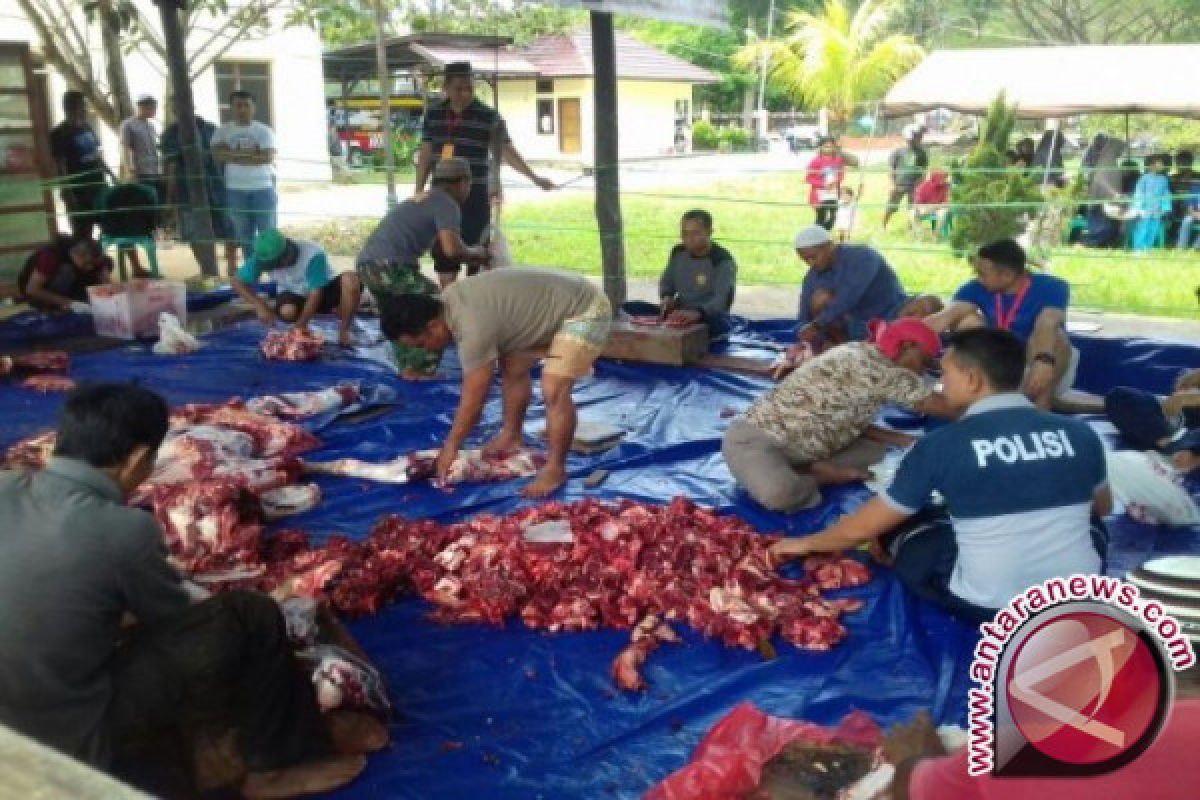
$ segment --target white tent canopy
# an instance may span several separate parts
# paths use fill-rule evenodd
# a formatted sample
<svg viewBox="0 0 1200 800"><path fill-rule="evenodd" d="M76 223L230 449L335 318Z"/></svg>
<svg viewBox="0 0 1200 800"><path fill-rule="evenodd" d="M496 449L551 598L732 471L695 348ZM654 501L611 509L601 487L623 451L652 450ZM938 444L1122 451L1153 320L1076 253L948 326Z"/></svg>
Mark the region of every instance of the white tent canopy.
<svg viewBox="0 0 1200 800"><path fill-rule="evenodd" d="M1018 116L1029 118L1065 117L1086 113L1149 113L1200 118L1200 95L1194 77L1200 75L1200 45L1067 46L935 51L893 86L880 106L885 116L898 116L943 108L964 113L983 114L1001 91L1016 105Z"/></svg>

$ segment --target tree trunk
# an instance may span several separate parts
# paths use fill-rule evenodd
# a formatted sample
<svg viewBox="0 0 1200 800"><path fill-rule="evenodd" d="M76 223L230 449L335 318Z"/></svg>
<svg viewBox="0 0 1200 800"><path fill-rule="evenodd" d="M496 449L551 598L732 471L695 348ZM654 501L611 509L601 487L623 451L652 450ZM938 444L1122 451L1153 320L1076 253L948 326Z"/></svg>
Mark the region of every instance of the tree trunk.
<svg viewBox="0 0 1200 800"><path fill-rule="evenodd" d="M115 1L105 0L99 8L99 15L105 63L105 71L113 106L119 121L134 116L134 109L128 83L124 57L121 51L121 24Z"/></svg>
<svg viewBox="0 0 1200 800"><path fill-rule="evenodd" d="M595 209L601 242L604 289L615 311L624 303L627 294L624 246L619 184L618 103L614 30L612 13L590 11L594 76L595 131Z"/></svg>

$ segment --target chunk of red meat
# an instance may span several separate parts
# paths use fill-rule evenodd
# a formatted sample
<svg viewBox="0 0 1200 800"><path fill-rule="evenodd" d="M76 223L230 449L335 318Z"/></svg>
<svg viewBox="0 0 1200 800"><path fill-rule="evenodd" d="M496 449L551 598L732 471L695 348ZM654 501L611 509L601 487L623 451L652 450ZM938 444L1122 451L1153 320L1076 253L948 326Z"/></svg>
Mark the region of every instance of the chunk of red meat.
<svg viewBox="0 0 1200 800"><path fill-rule="evenodd" d="M192 573L241 567L258 563L262 531L261 511L254 496L244 489L230 484L200 483L157 487L148 493L147 499L162 527L170 558L183 572Z"/></svg>
<svg viewBox="0 0 1200 800"><path fill-rule="evenodd" d="M285 331L270 331L261 344L261 352L267 359L291 361L312 361L320 357L323 345L323 339L318 333L293 327Z"/></svg>
<svg viewBox="0 0 1200 800"><path fill-rule="evenodd" d="M52 431L47 431L22 439L10 447L5 455L5 467L9 469L30 469L34 470L43 468L50 458L53 452L56 440L56 433Z"/></svg>
<svg viewBox="0 0 1200 800"><path fill-rule="evenodd" d="M69 370L70 358L66 351L51 350L24 354L12 357L13 370L44 373L64 373Z"/></svg>
<svg viewBox="0 0 1200 800"><path fill-rule="evenodd" d="M860 562L850 558L833 556L812 556L805 560L804 565L807 573L820 589L832 590L863 585L870 580L870 573L867 567Z"/></svg>
<svg viewBox="0 0 1200 800"><path fill-rule="evenodd" d="M252 437L254 444L253 456L260 458L297 455L321 445L319 439L300 426L250 411L239 400L225 404L209 405L201 404L187 405L173 411L171 419L173 428L188 428L200 425L242 432Z"/></svg>
<svg viewBox="0 0 1200 800"><path fill-rule="evenodd" d="M77 387L75 381L65 376L45 374L36 374L26 378L19 384L21 388L46 394L53 392L68 392Z"/></svg>
<svg viewBox="0 0 1200 800"><path fill-rule="evenodd" d="M534 475L546 461L543 454L527 450L485 455L479 450L463 450L454 461L443 485L476 482L498 482ZM306 471L319 474L331 474L393 484L404 484L430 477L438 450L423 450L408 454L388 462L367 462L354 459L343 459L327 462L306 462Z"/></svg>
<svg viewBox="0 0 1200 800"><path fill-rule="evenodd" d="M287 393L256 397L246 401L246 408L252 412L282 419L299 419L345 408L359 401L361 394L359 387L353 384L343 384L317 391Z"/></svg>

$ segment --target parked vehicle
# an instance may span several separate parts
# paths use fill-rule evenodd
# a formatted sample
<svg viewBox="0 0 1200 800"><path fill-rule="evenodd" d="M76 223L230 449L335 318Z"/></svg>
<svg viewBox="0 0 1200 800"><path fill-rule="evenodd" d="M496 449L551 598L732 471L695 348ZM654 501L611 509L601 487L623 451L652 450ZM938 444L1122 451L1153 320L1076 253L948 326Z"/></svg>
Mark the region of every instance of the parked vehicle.
<svg viewBox="0 0 1200 800"><path fill-rule="evenodd" d="M794 125L785 130L783 137L787 142L791 152L799 152L806 149L811 150L815 149L822 134L819 128L815 125Z"/></svg>

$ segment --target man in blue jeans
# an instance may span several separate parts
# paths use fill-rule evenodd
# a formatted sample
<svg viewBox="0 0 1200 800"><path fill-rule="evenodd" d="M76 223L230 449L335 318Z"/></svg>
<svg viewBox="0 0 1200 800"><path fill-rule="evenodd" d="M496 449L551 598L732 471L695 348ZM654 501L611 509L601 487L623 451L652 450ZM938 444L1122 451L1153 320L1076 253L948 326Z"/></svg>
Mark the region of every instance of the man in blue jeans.
<svg viewBox="0 0 1200 800"><path fill-rule="evenodd" d="M255 119L256 106L252 94L243 90L235 90L229 96L233 120L220 127L211 139L211 153L215 161L223 166L228 210L236 238L243 251L243 259L252 255L256 235L275 228L277 200L273 163L276 153L275 137L271 129Z"/></svg>
<svg viewBox="0 0 1200 800"><path fill-rule="evenodd" d="M853 514L844 517L826 531L808 537L783 540L771 549L778 559L851 549L881 538L886 549L874 548L883 561L894 560L895 574L908 589L972 623L984 622L1024 589L1056 577L1104 572L1108 537L1099 519L1112 511L1103 444L1087 423L1038 410L1020 391L1025 369L1025 346L1013 333L994 329L975 329L951 335L948 353L943 359L943 393L951 406L965 411L960 421L925 434L904 458L890 487ZM935 492L944 497L944 506L931 505Z"/></svg>

